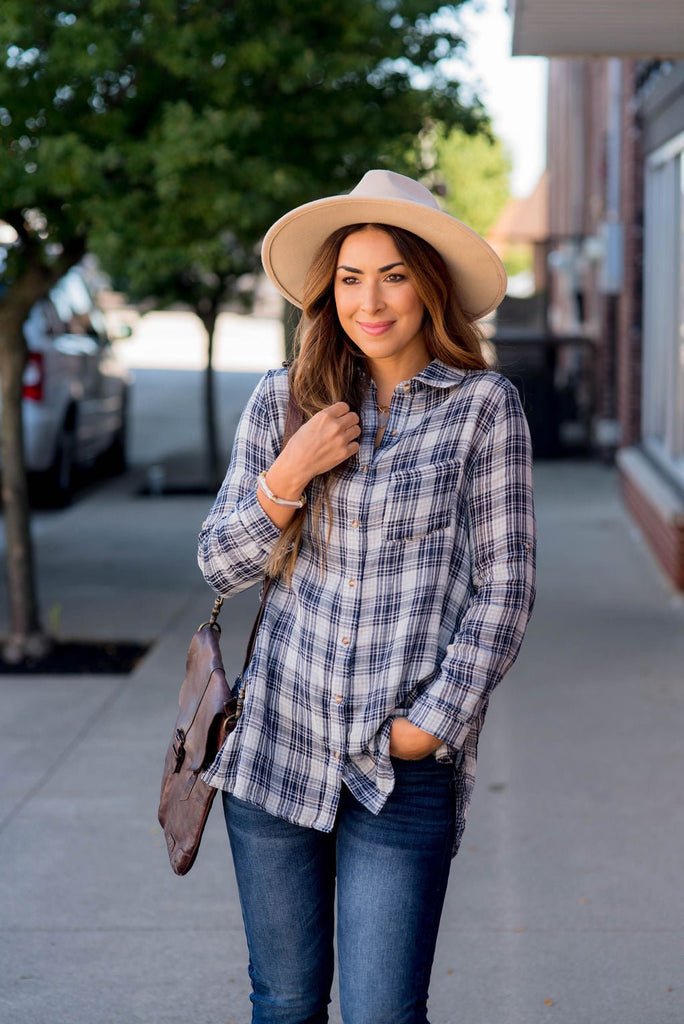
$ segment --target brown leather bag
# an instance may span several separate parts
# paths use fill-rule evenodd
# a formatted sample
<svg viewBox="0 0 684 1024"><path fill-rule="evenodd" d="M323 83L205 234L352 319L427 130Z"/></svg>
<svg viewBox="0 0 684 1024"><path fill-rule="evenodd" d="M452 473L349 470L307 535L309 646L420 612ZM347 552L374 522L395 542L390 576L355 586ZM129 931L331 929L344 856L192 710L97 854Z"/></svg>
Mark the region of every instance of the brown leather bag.
<svg viewBox="0 0 684 1024"><path fill-rule="evenodd" d="M271 580L265 579L260 608L249 639L243 670L232 689L228 684L219 647L220 627L216 621L224 598L217 597L210 620L199 626L192 639L186 660L186 672L179 696L179 711L171 741L167 750L163 772L158 817L165 834L171 866L176 875L185 875L195 861L206 822L217 790L204 782L200 773L211 764L229 734L234 729L241 712L244 693L243 675L251 659L253 648Z"/></svg>
<svg viewBox="0 0 684 1024"><path fill-rule="evenodd" d="M209 621L199 626L192 639L187 657L185 677L179 694L179 712L171 741L167 750L163 772L158 817L165 834L171 866L176 874L183 875L189 871L195 861L206 822L217 791L201 779L201 771L210 766L227 737L234 729L241 712L244 699L244 674L251 660L255 640L263 614L271 579L266 577L263 585L260 607L249 638L243 669L232 689L227 683L219 643L221 630L217 620L224 598L217 596ZM282 447L301 425L304 417L290 392Z"/></svg>

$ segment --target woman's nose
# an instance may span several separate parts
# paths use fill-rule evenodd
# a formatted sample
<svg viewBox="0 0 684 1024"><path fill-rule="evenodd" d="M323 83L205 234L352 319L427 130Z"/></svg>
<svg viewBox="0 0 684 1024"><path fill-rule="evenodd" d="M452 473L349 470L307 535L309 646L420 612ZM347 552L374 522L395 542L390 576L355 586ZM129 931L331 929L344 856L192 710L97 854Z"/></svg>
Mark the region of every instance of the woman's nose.
<svg viewBox="0 0 684 1024"><path fill-rule="evenodd" d="M363 290L361 298L361 309L366 312L374 312L381 308L384 304L379 287L375 282L367 282L362 285Z"/></svg>

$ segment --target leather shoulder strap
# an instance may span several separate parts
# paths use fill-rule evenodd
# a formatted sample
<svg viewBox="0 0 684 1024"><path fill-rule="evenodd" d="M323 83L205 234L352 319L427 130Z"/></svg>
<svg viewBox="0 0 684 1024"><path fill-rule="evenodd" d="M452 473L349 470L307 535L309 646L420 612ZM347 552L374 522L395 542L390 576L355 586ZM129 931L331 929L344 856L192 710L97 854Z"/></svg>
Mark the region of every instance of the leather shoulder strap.
<svg viewBox="0 0 684 1024"><path fill-rule="evenodd" d="M260 606L249 637L242 672L245 672L252 658L254 646L257 634L263 617L267 594L272 583L272 577L265 577L261 597Z"/></svg>
<svg viewBox="0 0 684 1024"><path fill-rule="evenodd" d="M288 403L282 445L284 447L292 436L302 425L304 421L304 415L294 396L292 389L290 387L288 395Z"/></svg>

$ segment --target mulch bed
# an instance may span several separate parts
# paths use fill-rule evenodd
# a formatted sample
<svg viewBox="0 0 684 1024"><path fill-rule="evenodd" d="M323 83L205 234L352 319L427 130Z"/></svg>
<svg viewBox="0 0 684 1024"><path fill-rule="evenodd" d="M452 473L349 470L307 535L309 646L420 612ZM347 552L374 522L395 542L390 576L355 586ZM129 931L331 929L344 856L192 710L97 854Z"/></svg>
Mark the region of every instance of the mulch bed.
<svg viewBox="0 0 684 1024"><path fill-rule="evenodd" d="M29 658L17 664L12 664L0 658L0 675L14 675L51 674L57 675L80 674L129 674L149 649L149 644L136 643L56 641L50 650L42 658Z"/></svg>

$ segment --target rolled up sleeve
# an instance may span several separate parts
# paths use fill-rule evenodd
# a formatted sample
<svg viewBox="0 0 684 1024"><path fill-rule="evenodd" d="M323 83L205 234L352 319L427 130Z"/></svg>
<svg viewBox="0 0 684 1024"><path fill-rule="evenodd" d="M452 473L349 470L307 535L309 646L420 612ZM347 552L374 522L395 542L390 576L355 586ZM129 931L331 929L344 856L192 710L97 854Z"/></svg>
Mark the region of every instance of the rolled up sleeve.
<svg viewBox="0 0 684 1024"><path fill-rule="evenodd" d="M471 567L471 598L436 676L416 700L407 717L415 725L459 750L472 726L481 713L489 695L516 659L534 603L536 542L532 484L531 448L528 428L516 389L511 384L505 391L475 462L468 504L468 531Z"/></svg>

